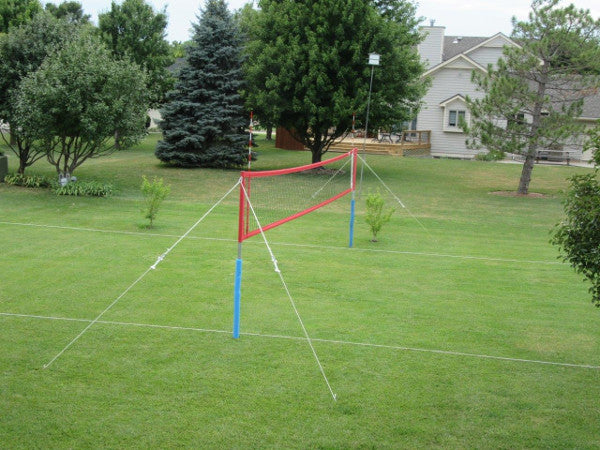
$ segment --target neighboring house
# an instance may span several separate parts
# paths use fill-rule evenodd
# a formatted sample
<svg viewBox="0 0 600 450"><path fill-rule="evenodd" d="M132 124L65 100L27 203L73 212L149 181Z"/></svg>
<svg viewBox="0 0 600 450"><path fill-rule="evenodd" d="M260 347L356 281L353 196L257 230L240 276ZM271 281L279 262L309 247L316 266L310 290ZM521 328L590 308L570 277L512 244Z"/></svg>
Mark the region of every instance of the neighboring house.
<svg viewBox="0 0 600 450"><path fill-rule="evenodd" d="M160 108L156 109L150 109L147 113L151 120L149 128L151 130L159 130L159 124L162 119ZM173 77L177 77L179 73L182 68L186 63L186 59L182 57L175 59L173 64L166 68Z"/></svg>
<svg viewBox="0 0 600 450"><path fill-rule="evenodd" d="M465 143L466 136L458 124L462 119L469 123L471 119L466 103L466 96L475 99L484 97L471 80L473 70L486 72L488 64L494 65L501 58L504 46L520 46L504 34L498 33L490 37L475 37L445 36L445 27L431 25L421 29L426 36L418 48L422 63L426 64L427 70L424 76L430 78L431 86L423 99L423 105L412 128L423 130L431 130L431 155L439 157L471 158L481 151L468 149ZM593 126L600 117L600 93L593 97L586 98L583 114L580 120ZM590 155L582 155L581 144L564 150L569 150L573 159L590 159Z"/></svg>
<svg viewBox="0 0 600 450"><path fill-rule="evenodd" d="M468 149L465 143L466 136L458 124L461 119L470 124L470 114L466 104L466 96L473 98L483 98L483 93L476 90L475 84L471 80L471 73L475 70L485 72L488 64L495 64L502 56L502 50L505 45L518 46L518 44L500 32L492 37L473 37L445 36L445 27L437 26L421 27L425 37L418 49L422 62L426 64L427 70L423 77L430 77L431 85L423 100L423 105L417 117L416 128L420 130L431 130L431 155L464 158L473 158L480 151Z"/></svg>
<svg viewBox="0 0 600 450"><path fill-rule="evenodd" d="M590 97L587 97L584 104L582 115L579 120L583 122L590 128L598 125L600 118L600 91L597 91L595 95ZM589 151L583 152L581 159L583 160L590 161L594 158L591 150L587 150Z"/></svg>

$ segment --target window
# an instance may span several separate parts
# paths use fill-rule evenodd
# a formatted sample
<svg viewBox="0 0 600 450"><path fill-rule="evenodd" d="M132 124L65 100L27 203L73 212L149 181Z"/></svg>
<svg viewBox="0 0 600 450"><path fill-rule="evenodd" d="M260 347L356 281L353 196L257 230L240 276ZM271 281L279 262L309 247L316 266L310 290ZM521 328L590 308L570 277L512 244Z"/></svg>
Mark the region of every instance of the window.
<svg viewBox="0 0 600 450"><path fill-rule="evenodd" d="M464 122L466 118L466 111L464 110L449 110L448 119L448 126L451 127L456 127L460 126L461 122Z"/></svg>
<svg viewBox="0 0 600 450"><path fill-rule="evenodd" d="M417 120L416 118L411 121L406 121L402 122L401 129L402 130L416 130L417 128Z"/></svg>
<svg viewBox="0 0 600 450"><path fill-rule="evenodd" d="M461 95L458 94L453 97L445 101L441 102L439 106L443 109L441 113L441 117L442 121L441 125L444 132L455 133L465 133L461 127L462 123L469 124L470 120L470 114L467 108L466 101Z"/></svg>

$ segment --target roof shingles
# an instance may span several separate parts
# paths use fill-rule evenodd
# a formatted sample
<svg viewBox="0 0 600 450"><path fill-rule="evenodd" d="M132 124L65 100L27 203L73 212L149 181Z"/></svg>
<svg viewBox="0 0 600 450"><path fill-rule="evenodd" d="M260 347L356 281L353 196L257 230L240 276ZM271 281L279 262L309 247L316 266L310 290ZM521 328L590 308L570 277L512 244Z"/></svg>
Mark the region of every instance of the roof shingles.
<svg viewBox="0 0 600 450"><path fill-rule="evenodd" d="M444 41L442 58L442 62L446 61L462 53L466 52L470 49L484 42L490 38L488 37L477 37L445 36Z"/></svg>

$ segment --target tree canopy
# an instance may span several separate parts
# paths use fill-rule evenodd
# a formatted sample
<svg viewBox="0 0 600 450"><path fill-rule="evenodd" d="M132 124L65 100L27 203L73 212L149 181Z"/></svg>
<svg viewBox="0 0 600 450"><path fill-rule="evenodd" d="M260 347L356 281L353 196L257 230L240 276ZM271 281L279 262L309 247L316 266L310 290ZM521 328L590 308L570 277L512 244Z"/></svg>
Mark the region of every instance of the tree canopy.
<svg viewBox="0 0 600 450"><path fill-rule="evenodd" d="M391 126L413 117L425 88L419 79L423 71L415 48L420 39L412 3L400 0L391 0L377 3L364 0L314 0L303 2L260 0L258 13L245 15L254 22L244 28L249 31L247 74L250 84L246 94L247 104L268 117L269 121L285 127L293 132L296 138L311 150L313 162L319 161L334 140L350 130L354 111L364 118L366 109L370 69L367 63L368 53L375 52L381 54L382 67L375 71L370 122L376 126Z"/></svg>
<svg viewBox="0 0 600 450"><path fill-rule="evenodd" d="M598 181L598 171L592 174L577 175L570 178L571 184L564 202L565 218L556 226L552 238L552 243L558 247L564 261L569 262L576 271L584 276L591 284L589 291L592 295L592 302L600 308L600 185Z"/></svg>
<svg viewBox="0 0 600 450"><path fill-rule="evenodd" d="M511 38L520 45L504 47L504 56L495 67L490 66L486 73L473 72L473 80L486 95L482 100L467 99L472 119L471 125L463 124L469 135L468 144L473 148L485 147L492 151L516 153L526 156L518 188L518 193L527 194L537 151L545 149L560 149L581 139L584 125L576 120L581 114L585 98L594 94L600 86L600 21L592 18L588 10L581 10L572 5L562 8L557 7L560 0L534 0L528 21L520 22L513 19L514 30Z"/></svg>
<svg viewBox="0 0 600 450"><path fill-rule="evenodd" d="M192 44L186 47L186 63L180 73L173 92L169 93L167 101L161 110L163 120L160 125L163 131L163 140L158 142L156 155L160 160L172 165L188 167L240 167L247 159L245 147L248 139L243 130L247 121L244 113L243 102L239 93L243 85L241 41L238 29L223 0L208 0L206 6L194 28Z"/></svg>
<svg viewBox="0 0 600 450"><path fill-rule="evenodd" d="M57 18L66 20L69 22L80 24L86 24L90 23L90 15L84 13L81 3L74 1L64 1L58 5L51 3L46 3L45 10L49 12Z"/></svg>
<svg viewBox="0 0 600 450"><path fill-rule="evenodd" d="M148 87L151 103L155 106L161 103L165 94L173 85L173 79L166 68L173 62L170 45L166 39L167 16L165 11L155 12L151 5L142 0L124 0L122 5L112 1L110 11L99 15L99 28L106 44L117 58L127 58L136 63L148 73Z"/></svg>
<svg viewBox="0 0 600 450"><path fill-rule="evenodd" d="M36 14L42 10L39 0L0 0L0 33L8 33L10 28L24 24L30 21Z"/></svg>
<svg viewBox="0 0 600 450"><path fill-rule="evenodd" d="M59 49L77 34L77 27L73 24L55 18L48 13L40 12L29 22L20 26L11 28L8 34L0 38L0 58L3 62L0 66L0 120L10 123L12 140L5 142L19 159L19 173L24 173L25 169L36 161L45 156L45 148L35 141L29 138L23 131L15 117L15 96L21 82L27 75L36 71L49 54Z"/></svg>
<svg viewBox="0 0 600 450"><path fill-rule="evenodd" d="M49 162L55 166L58 173L68 177L88 159L109 153L115 149L114 134L118 132L123 147L134 142L145 134L145 116L148 109L144 74L137 66L125 61L115 59L101 41L90 33L85 32L68 42L63 48L47 57L38 70L28 75L21 83L16 99L15 118L29 139L42 141L45 145Z"/></svg>

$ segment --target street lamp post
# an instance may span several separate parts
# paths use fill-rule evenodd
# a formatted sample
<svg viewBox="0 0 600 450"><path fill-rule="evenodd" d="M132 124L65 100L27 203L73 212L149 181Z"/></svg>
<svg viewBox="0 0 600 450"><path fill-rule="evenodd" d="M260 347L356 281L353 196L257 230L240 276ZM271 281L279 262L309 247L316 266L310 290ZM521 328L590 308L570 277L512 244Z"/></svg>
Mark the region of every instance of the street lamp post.
<svg viewBox="0 0 600 450"><path fill-rule="evenodd" d="M374 71L374 67L379 65L380 61L380 55L376 53L370 53L368 63L371 67L371 71L368 97L365 127L363 142L363 147L362 152L364 157L366 150L366 143L368 132L368 124L369 120L370 104L372 88ZM359 190L359 194L362 187L363 172L364 168L364 163L361 166L361 172Z"/></svg>

